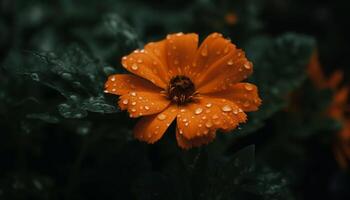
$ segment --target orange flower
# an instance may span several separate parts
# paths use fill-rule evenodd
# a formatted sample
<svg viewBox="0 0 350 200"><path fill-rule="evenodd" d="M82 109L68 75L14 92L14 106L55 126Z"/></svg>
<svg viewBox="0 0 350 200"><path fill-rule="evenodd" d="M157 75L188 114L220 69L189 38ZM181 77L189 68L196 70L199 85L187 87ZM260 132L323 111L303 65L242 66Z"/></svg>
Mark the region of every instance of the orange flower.
<svg viewBox="0 0 350 200"><path fill-rule="evenodd" d="M315 86L319 89L324 89L328 88L332 89L336 89L339 85L343 79L343 72L339 70L335 71L328 80L327 78L326 78L322 69L319 59L318 51L316 50L315 50L312 55L310 59L309 64L307 68L307 72L309 77Z"/></svg>
<svg viewBox="0 0 350 200"><path fill-rule="evenodd" d="M335 92L330 105L327 110L327 115L332 118L340 122L343 126L341 130L337 133L337 137L335 141L334 148L335 157L340 167L344 169L348 167L348 163L350 162L350 120L347 114L350 111L348 106L349 92L350 92L349 87L343 87L339 88L340 84L343 80L343 73L340 69L334 72L328 80L324 74L319 61L318 52L314 51L309 64L308 69L308 73L311 80L318 89L331 89Z"/></svg>
<svg viewBox="0 0 350 200"><path fill-rule="evenodd" d="M244 52L217 33L213 33L204 40L198 48L198 34L169 34L166 39L156 42L152 42L146 45L143 50L137 50L121 59L123 67L135 75L119 74L111 75L105 85L105 92L120 95L119 105L122 110L127 110L132 118L143 117L139 120L134 129L134 136L139 140L149 143L154 143L162 137L166 130L175 119L177 123L176 138L179 146L186 149L209 143L215 138L216 130L230 131L236 128L239 123L245 122L247 118L245 111L256 111L261 103L256 85L248 83L239 83L250 75L253 71L252 63L247 60Z"/></svg>
<svg viewBox="0 0 350 200"><path fill-rule="evenodd" d="M334 150L336 158L341 168L345 169L349 167L348 166L350 162L350 120L348 119L343 125L343 126L342 130L338 133L338 137L334 147Z"/></svg>
<svg viewBox="0 0 350 200"><path fill-rule="evenodd" d="M346 108L348 103L349 93L349 89L348 87L344 87L336 91L334 95L331 103L328 109L328 115L334 119L337 120L341 121L345 118Z"/></svg>

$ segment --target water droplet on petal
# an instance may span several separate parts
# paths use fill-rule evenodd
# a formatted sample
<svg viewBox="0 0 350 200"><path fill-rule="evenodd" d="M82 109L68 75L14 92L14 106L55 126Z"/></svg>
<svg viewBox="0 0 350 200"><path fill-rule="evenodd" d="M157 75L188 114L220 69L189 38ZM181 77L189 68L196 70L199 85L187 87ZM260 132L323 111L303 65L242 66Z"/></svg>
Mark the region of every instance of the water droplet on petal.
<svg viewBox="0 0 350 200"><path fill-rule="evenodd" d="M165 120L166 119L166 115L162 113L160 114L156 117L160 120Z"/></svg>
<svg viewBox="0 0 350 200"><path fill-rule="evenodd" d="M201 52L201 55L205 57L206 56L208 55L208 47L209 46L205 45Z"/></svg>
<svg viewBox="0 0 350 200"><path fill-rule="evenodd" d="M232 108L228 105L226 105L222 107L222 111L227 112L232 111Z"/></svg>
<svg viewBox="0 0 350 200"><path fill-rule="evenodd" d="M148 110L150 109L149 106L145 106L145 109Z"/></svg>
<svg viewBox="0 0 350 200"><path fill-rule="evenodd" d="M136 92L131 92L131 94L130 92L131 96L136 96Z"/></svg>
<svg viewBox="0 0 350 200"><path fill-rule="evenodd" d="M252 67L248 64L244 64L244 66L246 69L250 69Z"/></svg>
<svg viewBox="0 0 350 200"><path fill-rule="evenodd" d="M115 77L113 77L112 76L111 81L115 81Z"/></svg>
<svg viewBox="0 0 350 200"><path fill-rule="evenodd" d="M206 106L208 108L210 108L212 105L212 103L207 103Z"/></svg>
<svg viewBox="0 0 350 200"><path fill-rule="evenodd" d="M131 70L137 70L138 69L138 65L134 63L131 68L133 69Z"/></svg>
<svg viewBox="0 0 350 200"><path fill-rule="evenodd" d="M208 121L208 123L207 121L205 125L208 129L209 128L213 126L212 122Z"/></svg>
<svg viewBox="0 0 350 200"><path fill-rule="evenodd" d="M253 90L253 86L248 84L246 84L245 87L245 89L249 91Z"/></svg>
<svg viewBox="0 0 350 200"><path fill-rule="evenodd" d="M197 115L201 113L202 113L203 109L199 107L199 109L198 107L195 111L195 115L196 113Z"/></svg>
<svg viewBox="0 0 350 200"><path fill-rule="evenodd" d="M135 105L136 105L136 102L133 102L130 104Z"/></svg>
<svg viewBox="0 0 350 200"><path fill-rule="evenodd" d="M242 105L245 107L249 107L250 105L251 104L247 101Z"/></svg>
<svg viewBox="0 0 350 200"><path fill-rule="evenodd" d="M229 45L226 45L225 50L224 48L224 53L227 53L229 50Z"/></svg>
<svg viewBox="0 0 350 200"><path fill-rule="evenodd" d="M125 99L121 102L125 105L129 104L128 103L128 99Z"/></svg>
<svg viewBox="0 0 350 200"><path fill-rule="evenodd" d="M132 112L136 112L136 109L134 108L131 109Z"/></svg>
<svg viewBox="0 0 350 200"><path fill-rule="evenodd" d="M228 61L227 64L231 66L232 64L233 66L233 60L232 59Z"/></svg>

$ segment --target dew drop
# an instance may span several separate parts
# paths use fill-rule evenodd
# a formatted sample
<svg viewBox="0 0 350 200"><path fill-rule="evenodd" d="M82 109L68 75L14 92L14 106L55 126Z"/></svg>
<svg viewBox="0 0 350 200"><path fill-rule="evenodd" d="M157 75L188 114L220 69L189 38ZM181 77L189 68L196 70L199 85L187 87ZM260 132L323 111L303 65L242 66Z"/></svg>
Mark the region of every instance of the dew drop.
<svg viewBox="0 0 350 200"><path fill-rule="evenodd" d="M245 89L249 91L253 90L253 86L248 84L246 84L245 87Z"/></svg>
<svg viewBox="0 0 350 200"><path fill-rule="evenodd" d="M136 96L136 92L131 92L131 94L130 92L131 96Z"/></svg>
<svg viewBox="0 0 350 200"><path fill-rule="evenodd" d="M227 64L231 66L232 64L233 66L233 60L232 59L228 61Z"/></svg>
<svg viewBox="0 0 350 200"><path fill-rule="evenodd" d="M250 69L252 67L248 64L244 64L244 66L246 69Z"/></svg>
<svg viewBox="0 0 350 200"><path fill-rule="evenodd" d="M138 69L138 65L137 64L133 64L131 68L133 69L131 70L137 70Z"/></svg>
<svg viewBox="0 0 350 200"><path fill-rule="evenodd" d="M245 107L249 107L250 105L251 104L247 101L242 105Z"/></svg>
<svg viewBox="0 0 350 200"><path fill-rule="evenodd" d="M125 99L121 102L125 105L129 104L128 103L128 99Z"/></svg>
<svg viewBox="0 0 350 200"><path fill-rule="evenodd" d="M209 103L205 105L207 106L205 107L210 108L212 105L212 103Z"/></svg>
<svg viewBox="0 0 350 200"><path fill-rule="evenodd" d="M139 64L143 63L143 60L142 59L138 59L137 62L137 63L141 63Z"/></svg>
<svg viewBox="0 0 350 200"><path fill-rule="evenodd" d="M149 106L145 106L145 109L148 110L150 109Z"/></svg>
<svg viewBox="0 0 350 200"><path fill-rule="evenodd" d="M136 102L133 102L130 104L135 105L136 105Z"/></svg>
<svg viewBox="0 0 350 200"><path fill-rule="evenodd" d="M208 55L208 47L209 46L205 45L201 52L201 55L205 57L206 56Z"/></svg>
<svg viewBox="0 0 350 200"><path fill-rule="evenodd" d="M201 113L202 113L203 109L199 107L199 109L198 107L195 111L195 115L196 113L197 115Z"/></svg>
<svg viewBox="0 0 350 200"><path fill-rule="evenodd" d="M160 120L165 120L166 119L166 115L161 113L162 114L160 114L156 117Z"/></svg>
<svg viewBox="0 0 350 200"><path fill-rule="evenodd" d="M132 112L136 112L136 109L134 108L131 109Z"/></svg>
<svg viewBox="0 0 350 200"><path fill-rule="evenodd" d="M232 108L228 105L226 105L222 107L222 111L227 112L232 111Z"/></svg>
<svg viewBox="0 0 350 200"><path fill-rule="evenodd" d="M208 121L208 123L207 121L205 125L208 129L209 128L213 126L212 122Z"/></svg>
<svg viewBox="0 0 350 200"><path fill-rule="evenodd" d="M225 50L224 48L224 53L228 53L229 49L229 45L226 45Z"/></svg>
<svg viewBox="0 0 350 200"><path fill-rule="evenodd" d="M115 77L113 77L112 76L111 81L115 81Z"/></svg>

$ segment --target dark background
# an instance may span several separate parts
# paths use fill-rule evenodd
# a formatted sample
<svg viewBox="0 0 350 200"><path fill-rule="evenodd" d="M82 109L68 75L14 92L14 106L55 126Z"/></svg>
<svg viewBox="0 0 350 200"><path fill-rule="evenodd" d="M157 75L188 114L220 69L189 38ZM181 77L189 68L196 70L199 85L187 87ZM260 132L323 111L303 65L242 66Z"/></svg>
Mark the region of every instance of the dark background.
<svg viewBox="0 0 350 200"><path fill-rule="evenodd" d="M345 78L340 85L348 85L349 63L349 3L344 0L225 0L152 0L146 1L50 0L0 0L0 199L185 199L350 199L350 178L348 170L340 168L334 156L334 148L338 133L343 124L323 114L331 102L334 91L316 89L307 76L306 69L312 52L318 48L321 63L327 77L337 69L343 70ZM250 114L248 123L229 134L221 135L210 145L185 152L176 146L173 125L158 143L150 145L133 140L131 130L135 123L125 112L120 112L116 105L117 97L103 94L103 84L109 74L124 72L120 66L120 58L150 41L164 38L167 33L181 32L197 32L202 39L212 32L222 33L245 51L254 64L255 72L249 80L257 85L264 103L258 112ZM232 13L237 16L237 22L233 24L226 21L225 16ZM291 96L299 96L296 112L288 109L295 102Z"/></svg>

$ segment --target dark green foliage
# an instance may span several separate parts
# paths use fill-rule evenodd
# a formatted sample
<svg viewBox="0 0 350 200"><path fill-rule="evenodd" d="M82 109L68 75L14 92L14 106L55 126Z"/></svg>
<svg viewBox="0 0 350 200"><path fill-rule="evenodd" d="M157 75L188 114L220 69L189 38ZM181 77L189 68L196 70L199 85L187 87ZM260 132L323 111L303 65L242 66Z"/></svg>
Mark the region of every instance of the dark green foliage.
<svg viewBox="0 0 350 200"><path fill-rule="evenodd" d="M347 59L340 59L338 54L334 55L328 46L343 48L345 43L342 21L338 23L326 21L316 12L319 6L326 14L333 13L336 19L340 16L345 17L341 2L335 1L334 10L314 1L307 3L303 1L215 0L154 0L148 1L126 0L75 0L42 1L38 0L2 0L0 7L0 199L70 200L89 199L131 199L150 200L161 199L240 200L347 199L349 179L347 172L339 172L332 151L335 135L342 125L324 114L331 101L334 91L316 89L307 77L306 68L312 52L318 46L328 65L336 60L339 65L347 66ZM151 41L164 38L167 33L181 32L197 32L202 40L211 32L221 32L245 52L254 65L254 74L247 80L258 86L263 103L258 111L249 113L248 122L230 133L219 133L212 144L184 152L177 145L172 124L161 140L153 145L137 142L132 135L132 130L137 120L130 119L126 112L120 112L117 106L117 96L104 94L104 83L110 74L125 73L120 64L121 57ZM333 24L332 31L315 32L305 25L304 19L315 20L315 24ZM228 24L225 20L226 14L234 12L238 17L237 25ZM334 44L331 38L339 38Z"/></svg>

